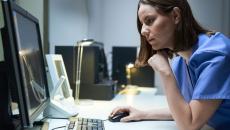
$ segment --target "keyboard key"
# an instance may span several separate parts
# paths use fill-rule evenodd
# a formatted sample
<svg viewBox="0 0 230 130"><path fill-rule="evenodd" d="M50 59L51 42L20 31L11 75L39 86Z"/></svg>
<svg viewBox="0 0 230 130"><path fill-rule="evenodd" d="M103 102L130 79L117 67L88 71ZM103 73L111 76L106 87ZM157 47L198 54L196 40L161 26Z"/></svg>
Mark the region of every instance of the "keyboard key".
<svg viewBox="0 0 230 130"><path fill-rule="evenodd" d="M82 129L80 130L87 130L87 126L82 126Z"/></svg>
<svg viewBox="0 0 230 130"><path fill-rule="evenodd" d="M104 130L104 128L100 127L96 130Z"/></svg>
<svg viewBox="0 0 230 130"><path fill-rule="evenodd" d="M81 130L81 125L78 125L77 128L77 130Z"/></svg>
<svg viewBox="0 0 230 130"><path fill-rule="evenodd" d="M93 128L91 126L87 126L87 130L92 130Z"/></svg>
<svg viewBox="0 0 230 130"><path fill-rule="evenodd" d="M70 121L69 125L68 126L68 130L72 130L73 129L75 125L75 121Z"/></svg>
<svg viewBox="0 0 230 130"><path fill-rule="evenodd" d="M92 127L92 130L98 130L97 127Z"/></svg>

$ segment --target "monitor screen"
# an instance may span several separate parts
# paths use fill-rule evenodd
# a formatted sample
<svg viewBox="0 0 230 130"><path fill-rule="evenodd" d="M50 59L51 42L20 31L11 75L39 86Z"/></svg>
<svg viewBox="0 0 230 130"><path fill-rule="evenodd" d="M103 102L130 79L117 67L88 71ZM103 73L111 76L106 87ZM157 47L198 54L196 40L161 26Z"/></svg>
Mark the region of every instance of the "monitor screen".
<svg viewBox="0 0 230 130"><path fill-rule="evenodd" d="M39 33L40 33L35 22L15 11L14 10L13 14L15 26L15 30L17 39L18 46L18 50L20 61L20 67L22 71L22 75L24 78L23 83L25 86L25 93L28 98L27 100L27 104L29 115L32 115L40 105L43 102L47 99L45 88L46 84L45 85L45 80L46 80L44 76L45 75L44 70L43 58L41 57L42 53L39 47Z"/></svg>
<svg viewBox="0 0 230 130"><path fill-rule="evenodd" d="M16 90L16 95L18 100L19 108L19 112L21 116L22 127L28 127L32 125L36 118L40 115L47 105L49 98L45 66L44 61L42 47L41 39L38 20L33 16L29 13L17 5L8 1L2 1L4 13L4 19L6 24L2 32L3 38L4 51L6 59L5 63L9 64L9 75L11 82L16 82L11 84L12 91L12 96L15 96L13 92Z"/></svg>

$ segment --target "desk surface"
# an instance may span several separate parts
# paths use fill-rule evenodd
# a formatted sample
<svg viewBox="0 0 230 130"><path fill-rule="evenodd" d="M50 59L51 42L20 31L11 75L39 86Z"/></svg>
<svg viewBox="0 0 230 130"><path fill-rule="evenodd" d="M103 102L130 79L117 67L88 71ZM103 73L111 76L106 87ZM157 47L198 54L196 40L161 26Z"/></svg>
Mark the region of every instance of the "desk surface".
<svg viewBox="0 0 230 130"><path fill-rule="evenodd" d="M125 106L129 105L142 110L148 110L152 108L168 107L167 104L165 96L160 95L156 95L156 89L151 88L147 88L139 87L141 88L137 88L141 91L139 95L126 95L118 94L113 100L109 101L87 100L80 100L79 109L79 117L92 118L100 119L104 120L108 118L108 116L112 110L113 109L118 106ZM114 123L107 121L104 122L105 130L144 130L177 130L176 126L174 121L149 121L133 122L125 123L117 122L119 123ZM69 121L63 120L57 120L51 119L53 120L49 120L49 130L56 127L64 125Z"/></svg>

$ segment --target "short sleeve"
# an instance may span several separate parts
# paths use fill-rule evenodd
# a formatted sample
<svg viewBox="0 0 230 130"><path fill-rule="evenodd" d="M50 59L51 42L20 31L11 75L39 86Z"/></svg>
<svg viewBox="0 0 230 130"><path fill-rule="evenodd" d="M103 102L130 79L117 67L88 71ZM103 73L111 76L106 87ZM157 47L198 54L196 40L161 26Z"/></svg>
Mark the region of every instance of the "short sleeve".
<svg viewBox="0 0 230 130"><path fill-rule="evenodd" d="M209 51L211 52L202 52L202 56L201 54L196 56L195 60L191 60L190 64L194 71L196 80L194 87L194 91L192 97L192 99L230 99L230 58L224 54L217 52Z"/></svg>

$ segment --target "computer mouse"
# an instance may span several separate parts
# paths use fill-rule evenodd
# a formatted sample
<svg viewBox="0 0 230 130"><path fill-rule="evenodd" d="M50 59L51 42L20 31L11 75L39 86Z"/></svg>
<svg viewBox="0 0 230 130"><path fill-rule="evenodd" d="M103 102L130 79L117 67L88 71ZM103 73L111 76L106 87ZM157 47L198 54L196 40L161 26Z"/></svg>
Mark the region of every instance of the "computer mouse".
<svg viewBox="0 0 230 130"><path fill-rule="evenodd" d="M120 122L121 118L125 117L129 115L129 112L119 112L117 113L111 117L109 117L109 121L114 122Z"/></svg>

